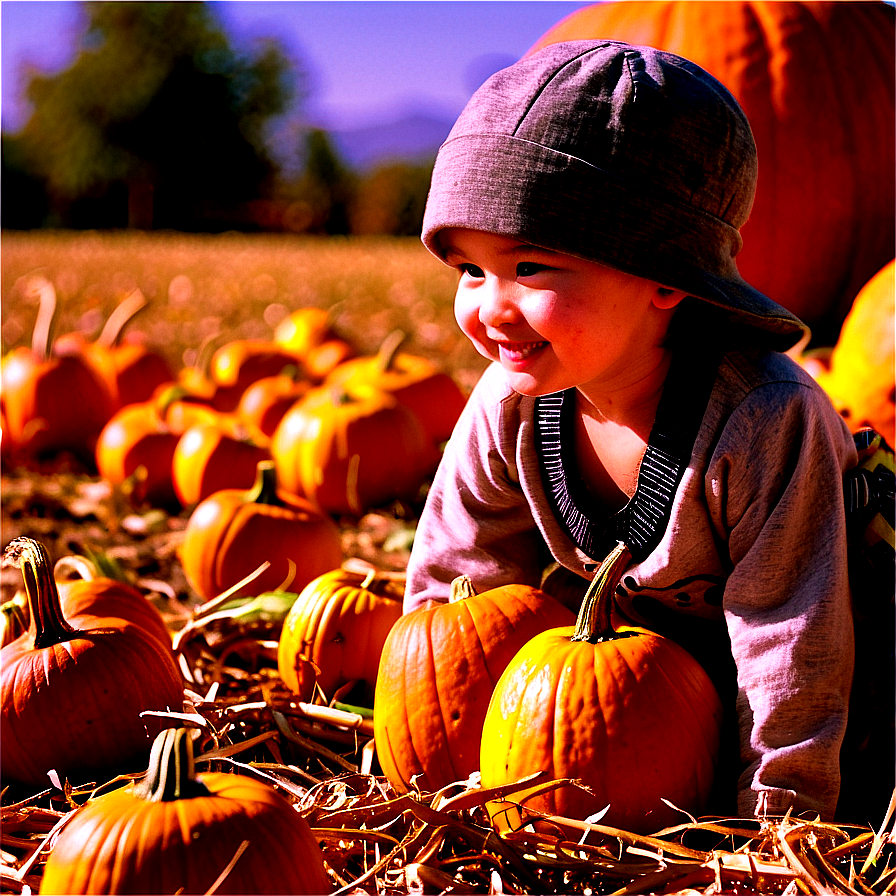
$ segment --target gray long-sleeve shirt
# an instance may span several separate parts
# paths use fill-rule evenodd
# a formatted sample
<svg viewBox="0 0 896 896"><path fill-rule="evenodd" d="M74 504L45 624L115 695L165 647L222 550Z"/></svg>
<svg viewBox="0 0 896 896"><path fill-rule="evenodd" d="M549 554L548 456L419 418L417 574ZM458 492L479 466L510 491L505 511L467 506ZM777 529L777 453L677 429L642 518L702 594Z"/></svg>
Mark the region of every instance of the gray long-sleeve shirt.
<svg viewBox="0 0 896 896"><path fill-rule="evenodd" d="M831 819L839 792L839 751L846 725L854 656L841 476L857 461L851 434L816 383L784 354L745 349L724 356L685 474L676 492L668 526L654 552L626 570L616 599L620 611L636 623L662 631L662 620L678 619L680 630L728 642L737 672L736 699L742 768L737 807L741 814L811 809ZM559 519L546 489L536 438L537 400L511 391L498 364L484 372L450 440L420 520L408 570L406 612L429 600L446 601L451 580L463 571L480 591L511 582L537 585L550 558L587 580L598 557L588 557ZM600 530L609 515L594 504L580 508Z"/></svg>

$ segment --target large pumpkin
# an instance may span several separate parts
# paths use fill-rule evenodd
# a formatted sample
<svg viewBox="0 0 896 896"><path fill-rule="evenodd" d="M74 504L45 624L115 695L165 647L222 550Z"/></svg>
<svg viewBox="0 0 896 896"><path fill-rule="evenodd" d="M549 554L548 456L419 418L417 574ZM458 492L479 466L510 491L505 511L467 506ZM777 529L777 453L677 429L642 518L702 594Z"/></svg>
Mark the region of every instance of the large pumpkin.
<svg viewBox="0 0 896 896"><path fill-rule="evenodd" d="M49 894L119 894L130 893L325 894L332 890L320 850L307 823L271 785L251 777L219 772L195 775L190 729L168 729L157 736L144 780L93 798L73 814L49 853L39 892Z"/></svg>
<svg viewBox="0 0 896 896"><path fill-rule="evenodd" d="M142 626L120 617L98 616L85 612L65 618L45 548L28 537L12 540L6 553L20 560L29 602L30 630L0 650L0 737L3 747L3 777L35 786L47 785L47 772L55 769L60 779L101 775L104 782L137 758L144 762L153 737L162 727L157 717L140 715L147 711L182 711L184 686L170 646Z"/></svg>
<svg viewBox="0 0 896 896"><path fill-rule="evenodd" d="M316 683L328 700L332 699L337 689L354 681L362 688L359 700L372 700L383 645L389 632L402 613L403 588L401 584L372 570L367 574L340 568L326 573L311 581L299 594L285 620L279 642L278 667L283 682L303 700L310 701Z"/></svg>
<svg viewBox="0 0 896 896"><path fill-rule="evenodd" d="M782 2L775 0L643 0L639 2L604 2L576 11L547 32L535 47L575 39L616 39L670 51L696 62L725 84L742 105L754 131L759 157L759 184L752 216L743 229L744 247L737 264L746 280L809 323L820 343L831 345L857 291L894 253L894 141L896 137L893 72L896 62L893 6L882 2Z"/></svg>
<svg viewBox="0 0 896 896"><path fill-rule="evenodd" d="M330 388L326 386L314 388L289 409L281 420L271 441L271 450L282 487L296 494L304 495L328 513L361 516L364 512L396 500L409 500L415 497L428 472L430 452L424 431L416 415L387 393L365 383Z"/></svg>
<svg viewBox="0 0 896 896"><path fill-rule="evenodd" d="M621 543L599 569L584 600L576 626L552 629L536 636L511 660L495 687L482 729L481 776L483 788L509 785L540 771L549 779L578 778L586 788L568 785L532 796L517 795L513 801L489 803L488 809L496 828L516 828L526 820L517 803L534 812L582 820L609 807L602 823L643 834L683 820L681 812L701 813L713 785L723 707L709 676L689 653L670 640L641 628L613 629L610 619L611 597L631 556Z"/></svg>
<svg viewBox="0 0 896 896"><path fill-rule="evenodd" d="M268 569L253 580L250 593L257 594L276 589L290 580L290 563L294 576L288 587L302 589L313 578L339 566L343 558L340 532L334 522L319 512L306 499L278 490L273 462L263 461L258 464L256 484L250 489L221 489L198 504L189 519L179 553L185 574L198 594L208 600L224 592L251 574L265 561L270 563Z"/></svg>
<svg viewBox="0 0 896 896"><path fill-rule="evenodd" d="M894 322L896 318L896 260L893 260L869 281L857 296L831 354L829 368L818 373L817 378L853 431L868 425L872 426L892 445L896 444L896 422L894 418L894 395L896 391L896 346L894 342Z"/></svg>
<svg viewBox="0 0 896 896"><path fill-rule="evenodd" d="M384 645L376 684L374 719L376 751L384 772L397 791L410 790L414 776L418 787L434 790L468 777L479 768L479 744L488 701L497 680L518 649L537 633L574 620L572 612L538 589L523 585L508 585L476 594L468 577L460 576L452 583L451 602L406 613L395 623Z"/></svg>

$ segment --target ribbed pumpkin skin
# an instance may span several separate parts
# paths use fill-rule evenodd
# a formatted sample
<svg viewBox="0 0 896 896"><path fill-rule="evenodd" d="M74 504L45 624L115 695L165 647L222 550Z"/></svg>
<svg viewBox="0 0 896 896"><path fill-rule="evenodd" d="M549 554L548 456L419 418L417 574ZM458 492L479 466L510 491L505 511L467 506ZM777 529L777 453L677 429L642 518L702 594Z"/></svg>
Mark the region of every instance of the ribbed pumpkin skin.
<svg viewBox="0 0 896 896"><path fill-rule="evenodd" d="M304 700L310 700L316 682L327 697L331 699L338 688L352 681L364 682L372 699L383 645L389 632L401 615L403 590L397 583L380 578L366 583L364 574L338 569L317 577L301 591L285 620L278 647L278 668L284 683ZM316 674L309 660L319 668Z"/></svg>
<svg viewBox="0 0 896 896"><path fill-rule="evenodd" d="M81 781L98 774L104 782L131 760L144 760L155 734L164 726L154 717L139 717L142 710L181 711L183 706L183 684L170 647L139 626L119 618L79 615L68 621L82 632L66 642L35 650L31 631L0 650L0 719L4 778L38 786L47 785L47 770L56 769L61 777Z"/></svg>
<svg viewBox="0 0 896 896"><path fill-rule="evenodd" d="M98 797L79 810L57 840L45 866L40 892L48 894L203 894L209 890L246 839L250 844L215 892L225 894L326 894L333 889L324 869L319 848L308 825L271 787L253 779L220 772L197 776L212 794L166 802L152 802L135 797L127 787Z"/></svg>
<svg viewBox="0 0 896 896"><path fill-rule="evenodd" d="M759 183L751 218L743 229L744 247L737 264L746 280L809 323L822 344L831 344L859 288L893 256L894 216L894 68L896 61L893 8L884 2L779 2L775 0L644 0L598 3L573 13L543 35L535 47L575 39L616 39L672 51L700 65L728 87L741 104L754 132L759 158Z"/></svg>
<svg viewBox="0 0 896 896"><path fill-rule="evenodd" d="M711 681L695 659L676 643L643 629L619 629L634 636L596 644L570 641L574 627L549 630L532 639L511 661L494 690L483 728L481 759L482 787L509 784L543 769L546 779L576 777L595 792L593 796L578 788L564 787L534 798L526 805L537 811L581 820L611 805L601 823L644 834L684 820L682 815L661 802L662 797L691 813L700 813L712 788L722 715L721 703ZM489 811L497 828L518 826L518 812L504 804L490 804Z"/></svg>
<svg viewBox="0 0 896 896"><path fill-rule="evenodd" d="M334 522L318 512L307 500L280 491L277 495L285 507L246 501L247 492L237 489L224 489L211 495L199 504L190 517L180 551L183 568L191 584L201 596L210 599L222 593L253 572L266 560L272 565L252 582L252 594L277 589L288 579L290 558L296 563L296 576L290 587L301 588L315 577L340 565L343 558L340 534Z"/></svg>
<svg viewBox="0 0 896 896"><path fill-rule="evenodd" d="M374 725L377 754L385 774L399 792L410 789L412 776L422 775L417 782L420 787L433 790L467 777L479 768L479 743L489 699L496 682L519 648L538 633L573 620L572 612L539 590L524 585L509 585L435 607L420 609L400 617L385 642L378 675L374 708Z"/></svg>
<svg viewBox="0 0 896 896"><path fill-rule="evenodd" d="M892 445L896 444L896 420L894 414L894 374L896 370L896 346L894 342L894 323L896 309L896 260L889 263L866 284L857 296L831 354L830 369L819 374L817 378L853 431L867 425L873 426Z"/></svg>

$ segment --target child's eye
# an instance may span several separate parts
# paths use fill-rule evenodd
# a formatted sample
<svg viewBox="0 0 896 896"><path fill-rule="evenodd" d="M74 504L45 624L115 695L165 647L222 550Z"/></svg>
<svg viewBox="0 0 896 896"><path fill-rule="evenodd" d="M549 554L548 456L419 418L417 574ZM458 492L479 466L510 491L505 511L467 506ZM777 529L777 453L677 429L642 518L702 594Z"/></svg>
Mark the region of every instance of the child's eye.
<svg viewBox="0 0 896 896"><path fill-rule="evenodd" d="M462 275L466 275L472 278L479 279L483 278L484 276L482 269L472 264L467 263L463 263L456 266Z"/></svg>
<svg viewBox="0 0 896 896"><path fill-rule="evenodd" d="M528 277L533 276L548 269L546 265L533 262L520 262L516 268L517 277Z"/></svg>

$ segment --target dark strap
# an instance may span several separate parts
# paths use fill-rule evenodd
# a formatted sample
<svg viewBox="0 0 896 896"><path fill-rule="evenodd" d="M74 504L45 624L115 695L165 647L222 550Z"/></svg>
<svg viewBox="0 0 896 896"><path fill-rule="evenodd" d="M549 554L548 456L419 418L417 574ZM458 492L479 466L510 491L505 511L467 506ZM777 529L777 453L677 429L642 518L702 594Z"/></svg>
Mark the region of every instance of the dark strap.
<svg viewBox="0 0 896 896"><path fill-rule="evenodd" d="M546 490L559 516L577 544L588 556L600 559L620 540L626 544L636 562L643 560L655 549L666 529L677 489L690 461L695 440L715 381L720 355L702 348L698 350L681 350L674 354L645 454L641 464L635 493L624 509L607 521L606 528L596 527L585 506L578 506L567 481L562 440L564 407L573 391L544 396L537 399L536 424L537 442Z"/></svg>
<svg viewBox="0 0 896 896"><path fill-rule="evenodd" d="M705 350L679 351L674 354L640 469L635 494L623 512L624 520L620 536L629 548L635 561L640 562L656 548L668 524L675 495L692 456L694 444L715 382L720 358L717 353Z"/></svg>

